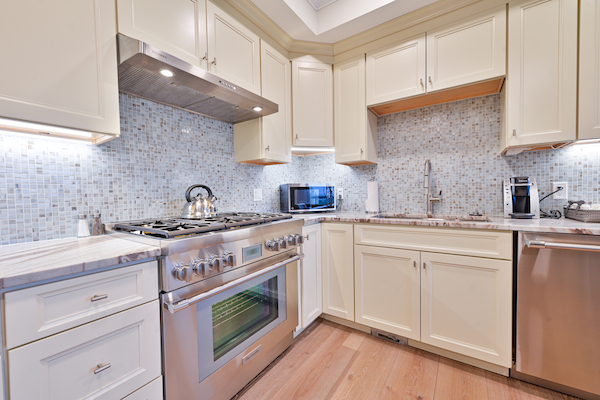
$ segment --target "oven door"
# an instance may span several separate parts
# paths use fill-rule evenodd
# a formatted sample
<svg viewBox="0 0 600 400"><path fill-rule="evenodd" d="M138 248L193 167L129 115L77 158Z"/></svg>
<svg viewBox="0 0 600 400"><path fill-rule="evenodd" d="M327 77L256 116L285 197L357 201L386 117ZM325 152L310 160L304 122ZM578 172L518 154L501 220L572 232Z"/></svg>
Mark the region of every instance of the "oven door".
<svg viewBox="0 0 600 400"><path fill-rule="evenodd" d="M165 365L165 386L166 398L173 400L181 399L230 398L262 370L292 342L292 332L297 324L297 261L301 256L296 254L295 250L215 277L163 295L163 346Z"/></svg>

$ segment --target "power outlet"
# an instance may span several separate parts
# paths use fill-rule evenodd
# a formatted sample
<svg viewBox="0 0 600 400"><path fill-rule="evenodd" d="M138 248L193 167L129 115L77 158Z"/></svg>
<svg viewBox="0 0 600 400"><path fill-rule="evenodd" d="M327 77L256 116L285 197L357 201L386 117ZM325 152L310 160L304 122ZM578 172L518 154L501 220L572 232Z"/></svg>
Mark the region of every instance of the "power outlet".
<svg viewBox="0 0 600 400"><path fill-rule="evenodd" d="M338 199L342 199L343 201L344 197L344 189L342 188L337 188L337 195Z"/></svg>
<svg viewBox="0 0 600 400"><path fill-rule="evenodd" d="M557 191L560 186L564 189L552 195L552 199L564 200L568 200L568 183L566 182L552 182L552 188L551 192Z"/></svg>
<svg viewBox="0 0 600 400"><path fill-rule="evenodd" d="M254 189L254 201L262 201L262 189Z"/></svg>

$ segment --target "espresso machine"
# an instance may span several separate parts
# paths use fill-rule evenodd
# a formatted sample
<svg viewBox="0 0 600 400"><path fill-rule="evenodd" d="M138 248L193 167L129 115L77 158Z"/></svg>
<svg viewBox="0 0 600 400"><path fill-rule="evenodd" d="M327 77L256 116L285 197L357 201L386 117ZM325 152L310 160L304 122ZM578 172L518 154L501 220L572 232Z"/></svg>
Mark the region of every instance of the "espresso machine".
<svg viewBox="0 0 600 400"><path fill-rule="evenodd" d="M536 182L534 178L524 177L514 177L505 179L503 183L504 213L504 218L514 218L525 219L540 218L539 195Z"/></svg>

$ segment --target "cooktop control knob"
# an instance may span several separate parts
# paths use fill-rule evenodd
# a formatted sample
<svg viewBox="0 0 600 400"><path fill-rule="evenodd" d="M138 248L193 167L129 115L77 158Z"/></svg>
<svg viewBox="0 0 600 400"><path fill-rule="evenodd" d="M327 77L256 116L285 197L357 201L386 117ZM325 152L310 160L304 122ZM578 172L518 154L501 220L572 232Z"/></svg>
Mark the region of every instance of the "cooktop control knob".
<svg viewBox="0 0 600 400"><path fill-rule="evenodd" d="M205 260L199 259L192 261L191 265L193 272L196 275L203 276L207 274L208 264L209 263Z"/></svg>
<svg viewBox="0 0 600 400"><path fill-rule="evenodd" d="M232 267L236 265L236 255L230 252L225 252L223 255L223 259L226 266L228 266Z"/></svg>
<svg viewBox="0 0 600 400"><path fill-rule="evenodd" d="M209 260L209 264L210 270L215 271L215 270L219 272L223 271L223 266L224 268L223 262L223 258L214 256Z"/></svg>
<svg viewBox="0 0 600 400"><path fill-rule="evenodd" d="M267 240L265 244L266 249L270 251L279 251L280 247L279 246L279 242L276 240Z"/></svg>
<svg viewBox="0 0 600 400"><path fill-rule="evenodd" d="M298 245L299 244L303 244L304 242L304 237L300 234L295 234L294 236L296 237Z"/></svg>
<svg viewBox="0 0 600 400"><path fill-rule="evenodd" d="M282 249L286 249L287 247L287 242L286 238L278 238L280 239L276 239L279 244L280 248Z"/></svg>
<svg viewBox="0 0 600 400"><path fill-rule="evenodd" d="M191 282L193 278L193 271L192 267L188 266L176 265L174 268L173 273L176 279L187 282Z"/></svg>
<svg viewBox="0 0 600 400"><path fill-rule="evenodd" d="M297 246L297 239L296 235L289 235L284 238L290 246Z"/></svg>

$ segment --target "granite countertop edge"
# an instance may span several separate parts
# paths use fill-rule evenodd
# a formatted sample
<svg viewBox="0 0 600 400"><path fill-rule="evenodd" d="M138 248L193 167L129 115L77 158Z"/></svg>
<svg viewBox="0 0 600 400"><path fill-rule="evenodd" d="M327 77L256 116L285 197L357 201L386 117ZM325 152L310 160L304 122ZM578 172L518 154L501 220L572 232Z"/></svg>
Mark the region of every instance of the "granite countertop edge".
<svg viewBox="0 0 600 400"><path fill-rule="evenodd" d="M161 255L161 247L119 238L112 235L104 235L85 238L70 238L49 240L11 245L0 247L0 291L23 285L32 284L44 281L102 269L108 267L156 257Z"/></svg>
<svg viewBox="0 0 600 400"><path fill-rule="evenodd" d="M343 212L341 213L303 214L294 215L294 218L304 219L305 226L323 222L371 223L378 224L458 228L494 230L550 233L600 235L600 223L586 223L566 218L556 219L531 219L527 220L511 219L500 217L488 217L489 221L471 220L462 220L455 216L439 216L443 218L456 218L436 221L406 217L406 214L384 213L373 215L362 213ZM423 215L417 218L427 217Z"/></svg>

